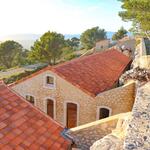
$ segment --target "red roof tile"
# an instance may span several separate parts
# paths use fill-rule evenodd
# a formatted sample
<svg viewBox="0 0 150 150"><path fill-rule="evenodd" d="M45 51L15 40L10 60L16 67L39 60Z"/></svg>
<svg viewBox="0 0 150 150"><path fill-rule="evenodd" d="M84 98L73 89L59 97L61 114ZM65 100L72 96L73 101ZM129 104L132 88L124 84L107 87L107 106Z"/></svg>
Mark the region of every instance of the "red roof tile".
<svg viewBox="0 0 150 150"><path fill-rule="evenodd" d="M41 149L46 150L54 150L60 148L63 150L67 149L70 145L71 144L69 140L64 138L60 133L64 130L62 126L58 123L33 106L22 98L14 93L7 87L3 84L0 84L0 149L3 150L10 149L15 150L13 149L24 150L37 150Z"/></svg>
<svg viewBox="0 0 150 150"><path fill-rule="evenodd" d="M78 58L62 64L54 66L54 67L49 66L33 74L14 83L9 86L13 86L17 84L35 76L47 70L50 70L54 72L69 82L88 94L92 96L95 96L101 92L112 88L114 84L119 78L125 69L131 61L131 59L122 53L117 50L113 49L103 52L96 53L91 55Z"/></svg>
<svg viewBox="0 0 150 150"><path fill-rule="evenodd" d="M122 73L130 62L132 60L120 52L116 50L112 49L112 50L94 54L76 59L52 68L52 72L53 71L59 75L79 88L93 96L94 96L100 93L113 87L114 83L118 80Z"/></svg>

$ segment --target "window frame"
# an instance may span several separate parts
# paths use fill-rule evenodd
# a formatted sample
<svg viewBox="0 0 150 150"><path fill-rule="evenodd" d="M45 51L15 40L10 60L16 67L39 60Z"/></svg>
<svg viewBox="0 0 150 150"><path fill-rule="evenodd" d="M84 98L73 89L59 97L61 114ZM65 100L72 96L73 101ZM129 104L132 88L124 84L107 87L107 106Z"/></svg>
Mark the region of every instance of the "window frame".
<svg viewBox="0 0 150 150"><path fill-rule="evenodd" d="M109 116L108 116L109 118L112 114L112 109L110 107L106 106L98 106L97 109L96 120L102 120L98 118L100 118L99 114L100 116L100 109L104 108L109 110ZM102 119L104 119L103 117Z"/></svg>
<svg viewBox="0 0 150 150"><path fill-rule="evenodd" d="M46 74L44 77L44 88L52 89L56 89L56 80L55 76L50 74ZM54 84L47 84L47 77L52 77L54 81Z"/></svg>
<svg viewBox="0 0 150 150"><path fill-rule="evenodd" d="M26 101L33 105L33 106L37 106L37 104L36 97L34 95L30 94L26 93L28 94L24 94L26 95L24 96ZM32 96L34 99L34 104L33 104L25 98L27 97L25 96Z"/></svg>

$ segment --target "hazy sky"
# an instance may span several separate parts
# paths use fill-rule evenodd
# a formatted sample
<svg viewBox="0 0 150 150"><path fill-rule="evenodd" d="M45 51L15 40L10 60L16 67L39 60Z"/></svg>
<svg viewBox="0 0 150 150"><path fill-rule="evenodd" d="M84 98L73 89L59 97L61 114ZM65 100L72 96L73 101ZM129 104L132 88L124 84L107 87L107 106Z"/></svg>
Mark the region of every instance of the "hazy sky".
<svg viewBox="0 0 150 150"><path fill-rule="evenodd" d="M120 26L124 26L125 28L129 29L131 23L124 23L118 15L118 13L121 9L121 3L116 0L0 0L0 36L15 34L28 33L41 34L49 30L59 32L65 34L77 34L82 32L86 29L91 27L98 26L107 30L108 31L116 31Z"/></svg>

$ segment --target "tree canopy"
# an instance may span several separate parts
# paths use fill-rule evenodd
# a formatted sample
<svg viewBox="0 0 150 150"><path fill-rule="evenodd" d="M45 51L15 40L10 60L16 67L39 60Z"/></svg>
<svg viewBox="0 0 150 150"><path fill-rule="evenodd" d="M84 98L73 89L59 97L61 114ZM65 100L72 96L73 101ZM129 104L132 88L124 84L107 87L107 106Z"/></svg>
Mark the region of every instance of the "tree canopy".
<svg viewBox="0 0 150 150"><path fill-rule="evenodd" d="M122 2L122 5L123 11L119 12L119 16L121 16L124 21L132 21L134 26L133 25L132 31L139 33L143 33L143 31L146 35L150 36L150 1L148 0L118 0Z"/></svg>
<svg viewBox="0 0 150 150"><path fill-rule="evenodd" d="M69 46L73 48L78 48L80 43L80 39L79 39L75 37L74 37L70 39L67 39L66 42L66 46Z"/></svg>
<svg viewBox="0 0 150 150"><path fill-rule="evenodd" d="M65 46L65 42L64 37L62 34L59 34L55 32L51 32L49 31L47 32L43 35L42 35L40 39L35 42L33 48L32 46L31 51L29 55L29 56L31 60L34 60L47 63L53 65L51 64L55 64L58 58L59 59L60 57L62 52L62 48Z"/></svg>
<svg viewBox="0 0 150 150"><path fill-rule="evenodd" d="M72 59L76 57L76 55L74 49L71 47L64 47L62 50L62 59L63 61L67 61Z"/></svg>
<svg viewBox="0 0 150 150"><path fill-rule="evenodd" d="M14 41L6 41L0 44L0 65L5 67L6 68L10 68L16 66L20 64L20 60L22 56L23 49L22 45L21 45L18 43Z"/></svg>
<svg viewBox="0 0 150 150"><path fill-rule="evenodd" d="M127 35L127 30L126 30L122 27L112 36L112 40L118 40L123 38L123 37Z"/></svg>
<svg viewBox="0 0 150 150"><path fill-rule="evenodd" d="M106 33L107 32L103 29L98 28L100 27L94 27L90 29L87 29L86 31L82 33L80 40L81 40L81 44L82 44L84 48L89 49L94 47L96 43L97 42L99 41L107 38Z"/></svg>

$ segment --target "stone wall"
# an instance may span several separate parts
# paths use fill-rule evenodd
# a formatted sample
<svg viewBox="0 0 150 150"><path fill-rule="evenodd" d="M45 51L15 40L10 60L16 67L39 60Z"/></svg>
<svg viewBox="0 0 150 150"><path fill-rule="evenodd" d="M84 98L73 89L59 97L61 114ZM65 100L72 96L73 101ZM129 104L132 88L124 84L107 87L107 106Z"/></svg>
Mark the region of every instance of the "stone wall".
<svg viewBox="0 0 150 150"><path fill-rule="evenodd" d="M150 82L148 82L148 83L140 87L138 87L137 92L136 98L132 113L132 117L130 122L128 126L127 132L124 144L124 150L149 150L150 148Z"/></svg>
<svg viewBox="0 0 150 150"><path fill-rule="evenodd" d="M101 139L95 142L90 148L90 150L122 150L123 144L123 140L117 137L112 134L108 134L108 135Z"/></svg>
<svg viewBox="0 0 150 150"><path fill-rule="evenodd" d="M104 92L98 95L95 99L96 99L96 103L97 107L101 105L102 106L106 106L112 109L112 115L118 114L121 113L127 112L132 110L133 102L134 104L135 94L135 86L134 82L128 84L121 87L115 88L111 90Z"/></svg>
<svg viewBox="0 0 150 150"><path fill-rule="evenodd" d="M135 57L133 63L132 64L133 68L139 67L142 68L150 69L150 56L148 55L147 54L146 46L143 38L139 38L141 39L137 39L141 42L136 46L135 55Z"/></svg>
<svg viewBox="0 0 150 150"><path fill-rule="evenodd" d="M126 114L121 114L113 116L97 121L84 125L74 128L70 129L66 134L70 136L73 140L78 148L82 149L83 150L88 150L93 144L94 143L108 134L112 133L113 130L115 136L118 131L121 132L122 132L121 127L119 126L117 126L119 120L121 120L127 117L131 113L124 113ZM122 122L120 125L122 126Z"/></svg>
<svg viewBox="0 0 150 150"><path fill-rule="evenodd" d="M101 139L95 142L90 148L90 150L121 150L123 149L123 145L125 137L127 127L129 123L129 121L131 117L131 112L127 113L118 115L119 117L116 128L112 131L112 133L107 135Z"/></svg>
<svg viewBox="0 0 150 150"><path fill-rule="evenodd" d="M150 55L147 55L139 57L136 61L137 61L137 66L140 66L138 67L143 68L150 69Z"/></svg>
<svg viewBox="0 0 150 150"><path fill-rule="evenodd" d="M46 113L46 99L49 98L53 99L55 103L55 115L54 119L63 124L66 125L65 117L66 113L65 110L65 106L66 102L72 102L78 104L78 124L76 125L80 125L88 123L96 120L97 118L97 111L100 106L106 106L113 110L112 111L111 115L114 115L119 113L131 111L132 106L134 101L134 84L130 84L126 86L113 89L106 92L104 92L100 94L96 97L92 97L79 89L79 88L75 86L58 76L54 73L50 71L47 71L40 74L26 80L13 86L12 89L24 97L28 94L34 96L36 100L35 105L40 109ZM55 89L51 89L47 88L44 86L45 80L46 75L51 75L55 77L56 87Z"/></svg>
<svg viewBox="0 0 150 150"><path fill-rule="evenodd" d="M134 66L132 67L137 69L130 70L130 77L134 78L137 84L137 89L135 101L132 111L132 114L131 119L128 125L127 132L125 137L124 146L123 150L149 150L150 148L150 89L149 70L146 69L150 69L150 56L148 55L147 54L146 47L143 39L141 38L140 37L140 42L137 46L136 49L135 58L132 65Z"/></svg>
<svg viewBox="0 0 150 150"><path fill-rule="evenodd" d="M110 40L104 40L97 42L95 47L95 51L100 51L108 49L110 45Z"/></svg>

